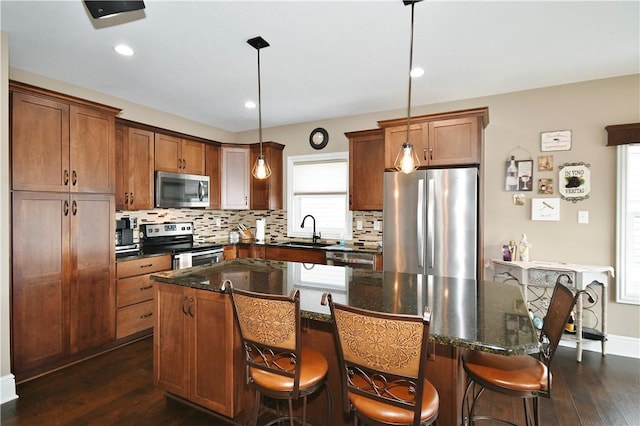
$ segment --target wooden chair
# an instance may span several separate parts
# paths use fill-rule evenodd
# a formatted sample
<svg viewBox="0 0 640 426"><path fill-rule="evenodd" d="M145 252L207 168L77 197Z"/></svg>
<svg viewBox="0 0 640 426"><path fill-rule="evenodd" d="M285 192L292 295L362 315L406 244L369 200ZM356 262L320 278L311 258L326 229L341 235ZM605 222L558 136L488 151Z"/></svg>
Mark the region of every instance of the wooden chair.
<svg viewBox="0 0 640 426"><path fill-rule="evenodd" d="M288 416L290 425L294 426L293 400L302 399L302 425L306 424L307 397L323 387L327 392L328 423L332 417L332 401L329 388L326 384L328 365L326 358L316 350L301 347L300 318L300 297L299 290L295 290L288 296L258 293L234 289L230 282L226 281L225 286L230 288L230 292L233 299L234 313L240 329L241 341L248 378L256 393L252 424L256 425L261 414L260 409L263 395L279 400L288 400ZM266 424L278 423L287 417L281 417Z"/></svg>
<svg viewBox="0 0 640 426"><path fill-rule="evenodd" d="M439 395L434 386L425 378L431 313L430 307L425 308L424 316L379 313L351 307L333 302L331 294L325 293L322 298L322 305L329 304L333 321L333 328L341 371L343 411L353 414L355 426L361 421L369 425L430 425L437 419L439 408Z"/></svg>
<svg viewBox="0 0 640 426"><path fill-rule="evenodd" d="M492 420L511 425L518 425L509 421L485 415L476 415L475 410L480 396L484 393L485 389L523 399L526 425L539 425L539 395L550 397L552 376L550 370L552 360L572 309L581 292L575 294L558 281L555 285L547 313L539 337L541 352L534 356L528 355L510 356L470 350L465 351L462 356L463 366L468 378L468 382L464 395L462 410L462 425L475 424L475 420Z"/></svg>

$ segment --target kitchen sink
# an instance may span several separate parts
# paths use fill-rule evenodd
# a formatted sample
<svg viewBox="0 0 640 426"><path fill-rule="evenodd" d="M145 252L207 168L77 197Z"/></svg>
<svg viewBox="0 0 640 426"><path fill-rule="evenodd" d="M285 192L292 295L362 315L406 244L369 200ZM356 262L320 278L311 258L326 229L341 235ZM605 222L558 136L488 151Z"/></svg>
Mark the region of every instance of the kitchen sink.
<svg viewBox="0 0 640 426"><path fill-rule="evenodd" d="M280 244L283 246L287 247L310 248L323 248L329 246L335 245L335 243L317 243L319 242L314 243L305 241L300 242L298 241L290 241L292 242L287 242Z"/></svg>

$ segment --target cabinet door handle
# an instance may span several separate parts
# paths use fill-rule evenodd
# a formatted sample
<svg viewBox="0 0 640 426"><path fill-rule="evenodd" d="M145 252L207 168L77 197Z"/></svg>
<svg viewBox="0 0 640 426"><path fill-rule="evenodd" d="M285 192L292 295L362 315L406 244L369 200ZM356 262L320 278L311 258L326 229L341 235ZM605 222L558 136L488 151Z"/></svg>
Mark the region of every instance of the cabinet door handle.
<svg viewBox="0 0 640 426"><path fill-rule="evenodd" d="M65 186L68 185L69 181L69 171L65 169L64 172L64 184Z"/></svg>
<svg viewBox="0 0 640 426"><path fill-rule="evenodd" d="M140 290L142 291L147 290L153 288L153 285L148 285L150 286L141 287Z"/></svg>
<svg viewBox="0 0 640 426"><path fill-rule="evenodd" d="M77 201L74 200L72 203L72 214L75 216L77 213Z"/></svg>
<svg viewBox="0 0 640 426"><path fill-rule="evenodd" d="M181 306L181 311L182 309L183 314L187 315L188 314L186 308L185 304L188 300L189 299L185 296L184 295Z"/></svg>
<svg viewBox="0 0 640 426"><path fill-rule="evenodd" d="M72 173L72 184L74 187L77 183L77 174L76 170L73 170Z"/></svg>
<svg viewBox="0 0 640 426"><path fill-rule="evenodd" d="M427 160L427 149L425 148L423 148L423 159L426 160Z"/></svg>
<svg viewBox="0 0 640 426"><path fill-rule="evenodd" d="M430 158L428 159L433 160L433 147L430 147L429 150L429 156Z"/></svg>
<svg viewBox="0 0 640 426"><path fill-rule="evenodd" d="M140 316L139 318L142 319L150 317L153 315L151 311L150 313L145 314Z"/></svg>
<svg viewBox="0 0 640 426"><path fill-rule="evenodd" d="M192 317L196 316L194 314L193 308L194 306L194 299L192 296L189 300L188 314Z"/></svg>
<svg viewBox="0 0 640 426"><path fill-rule="evenodd" d="M139 268L145 268L153 266L153 264L144 264L139 266L141 267Z"/></svg>
<svg viewBox="0 0 640 426"><path fill-rule="evenodd" d="M63 206L63 208L64 216L68 216L69 210L69 204L68 200L65 200Z"/></svg>
<svg viewBox="0 0 640 426"><path fill-rule="evenodd" d="M129 193L127 192L125 192L125 205L128 204L129 204Z"/></svg>
<svg viewBox="0 0 640 426"><path fill-rule="evenodd" d="M130 193L130 204L133 205L134 201L134 193Z"/></svg>
<svg viewBox="0 0 640 426"><path fill-rule="evenodd" d="M183 169L186 169L186 160L184 159L182 159L183 165Z"/></svg>

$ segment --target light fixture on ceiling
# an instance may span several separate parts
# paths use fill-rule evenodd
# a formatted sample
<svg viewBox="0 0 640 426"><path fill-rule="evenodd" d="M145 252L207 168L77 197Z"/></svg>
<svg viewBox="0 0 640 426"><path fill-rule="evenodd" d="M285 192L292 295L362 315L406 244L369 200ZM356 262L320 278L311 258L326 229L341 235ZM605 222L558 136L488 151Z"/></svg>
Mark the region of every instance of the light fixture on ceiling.
<svg viewBox="0 0 640 426"><path fill-rule="evenodd" d="M259 136L260 152L252 169L252 175L258 179L267 179L271 174L271 170L263 153L262 148L262 124L261 101L260 55L260 49L270 46L270 44L260 36L247 40L247 43L257 50L258 76L258 101L259 123Z"/></svg>
<svg viewBox="0 0 640 426"><path fill-rule="evenodd" d="M123 44L119 44L113 47L114 51L121 55L126 56L130 56L134 55L134 51L130 46Z"/></svg>
<svg viewBox="0 0 640 426"><path fill-rule="evenodd" d="M406 141L402 146L398 154L394 163L394 166L397 170L407 174L416 170L420 165L420 161L414 149L413 144L410 143L410 137L411 101L412 78L411 74L413 66L413 49L414 27L414 4L422 0L403 0L404 5L411 5L411 28L410 49L409 72L408 100L407 109L407 136Z"/></svg>

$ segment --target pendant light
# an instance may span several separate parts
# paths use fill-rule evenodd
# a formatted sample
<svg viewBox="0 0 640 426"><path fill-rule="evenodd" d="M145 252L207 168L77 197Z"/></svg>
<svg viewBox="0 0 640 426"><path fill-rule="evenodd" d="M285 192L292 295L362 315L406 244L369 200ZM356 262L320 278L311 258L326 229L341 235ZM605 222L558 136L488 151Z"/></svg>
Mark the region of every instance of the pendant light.
<svg viewBox="0 0 640 426"><path fill-rule="evenodd" d="M247 40L247 43L257 50L258 78L258 100L259 122L259 140L260 152L252 169L252 175L257 179L267 179L271 174L271 170L263 153L262 148L262 124L261 101L260 53L260 49L270 46L270 44L260 36Z"/></svg>
<svg viewBox="0 0 640 426"><path fill-rule="evenodd" d="M411 4L411 28L410 49L409 72L408 100L407 109L407 135L406 142L402 145L401 149L396 158L394 166L397 170L407 174L416 170L420 165L420 161L409 138L410 132L412 80L411 73L413 63L413 48L414 26L414 4L422 0L403 0L404 6Z"/></svg>

